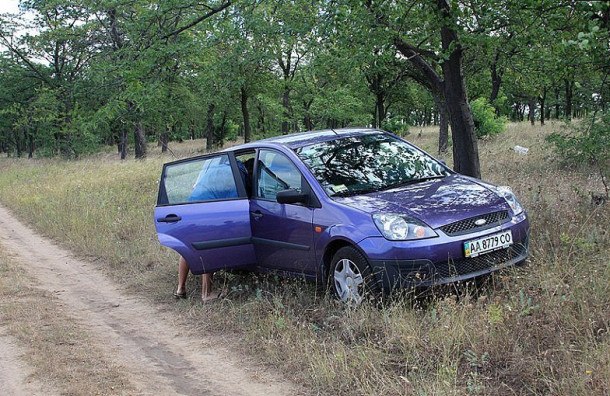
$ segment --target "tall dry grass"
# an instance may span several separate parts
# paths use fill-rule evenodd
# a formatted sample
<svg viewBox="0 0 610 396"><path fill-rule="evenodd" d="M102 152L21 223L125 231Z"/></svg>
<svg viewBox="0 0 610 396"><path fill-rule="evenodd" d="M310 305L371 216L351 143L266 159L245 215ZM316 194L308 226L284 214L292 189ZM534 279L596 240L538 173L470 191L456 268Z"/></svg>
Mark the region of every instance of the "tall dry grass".
<svg viewBox="0 0 610 396"><path fill-rule="evenodd" d="M483 178L495 183L511 185L527 209L532 223L531 256L526 265L499 273L474 290L463 287L454 292L435 293L422 299L398 296L380 307L366 306L349 310L331 300L316 286L299 280L242 274L221 274L215 278L231 292L225 300L203 306L195 299L175 303L170 296L175 280L177 256L157 244L152 217L159 174L164 157L154 153L148 160L120 162L104 155L73 162L54 160L0 160L0 201L43 232L93 260L134 292L152 299L173 318L191 326L193 333L209 332L226 336L228 341L282 370L288 378L307 385L315 394L558 394L608 394L610 387L610 321L609 204L592 205L589 193L604 190L592 169L563 169L544 142L544 136L562 125L533 126L511 123L503 134L479 142ZM437 135L434 129L413 129L408 139L434 154ZM183 145L178 156L201 151L191 144ZM525 156L511 150L515 144L530 148ZM188 288L195 290L198 282L191 278Z"/></svg>

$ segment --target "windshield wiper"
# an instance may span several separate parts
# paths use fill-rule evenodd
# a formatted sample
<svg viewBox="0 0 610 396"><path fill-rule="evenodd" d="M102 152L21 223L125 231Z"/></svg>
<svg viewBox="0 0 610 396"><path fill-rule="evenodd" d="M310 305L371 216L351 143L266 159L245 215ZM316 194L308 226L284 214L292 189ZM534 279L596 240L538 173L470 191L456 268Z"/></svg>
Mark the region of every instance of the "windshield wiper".
<svg viewBox="0 0 610 396"><path fill-rule="evenodd" d="M395 188L407 185L415 184L426 181L436 179L445 178L447 175L436 175L434 176L429 176L397 183L385 186L367 188L367 189L354 190L350 191L339 192L332 195L334 197L346 197L377 192L384 191Z"/></svg>
<svg viewBox="0 0 610 396"><path fill-rule="evenodd" d="M396 183L386 186L379 190L387 190L407 185L416 184L422 182L437 179L444 178L447 176L445 175L437 175L433 176L430 176L424 177L417 179L412 179L407 181Z"/></svg>
<svg viewBox="0 0 610 396"><path fill-rule="evenodd" d="M447 177L446 175L434 175L436 176L431 176L423 177L419 179L415 179L414 181L415 183L432 180L437 179L441 179Z"/></svg>
<svg viewBox="0 0 610 396"><path fill-rule="evenodd" d="M385 187L375 187L373 188L372 188L356 190L349 191L339 192L332 195L334 197L347 197L357 195L372 193L381 191L385 189Z"/></svg>

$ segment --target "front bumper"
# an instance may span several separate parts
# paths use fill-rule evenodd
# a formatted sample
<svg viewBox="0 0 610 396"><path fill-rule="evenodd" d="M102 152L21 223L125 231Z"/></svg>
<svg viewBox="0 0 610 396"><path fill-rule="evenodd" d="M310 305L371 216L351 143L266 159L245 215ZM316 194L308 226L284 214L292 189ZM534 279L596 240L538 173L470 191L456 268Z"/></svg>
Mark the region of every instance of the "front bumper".
<svg viewBox="0 0 610 396"><path fill-rule="evenodd" d="M499 226L455 237L448 236L438 229L439 237L416 241L389 241L382 237L368 238L358 244L366 256L378 281L385 291L389 291L395 288L420 288L472 279L527 260L529 252L529 221L524 211L522 214ZM513 234L513 245L506 249L501 249L471 258L466 258L464 254L464 242L510 229Z"/></svg>

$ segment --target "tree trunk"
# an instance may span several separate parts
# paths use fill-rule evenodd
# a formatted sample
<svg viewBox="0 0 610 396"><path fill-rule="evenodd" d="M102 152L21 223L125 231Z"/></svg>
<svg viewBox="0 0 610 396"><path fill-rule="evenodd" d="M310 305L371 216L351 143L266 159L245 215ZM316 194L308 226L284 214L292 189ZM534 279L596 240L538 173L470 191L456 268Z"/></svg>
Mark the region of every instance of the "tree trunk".
<svg viewBox="0 0 610 396"><path fill-rule="evenodd" d="M535 125L535 112L536 104L535 99L530 97L529 99L528 97L528 109L529 113L528 114L528 119L529 119L532 126Z"/></svg>
<svg viewBox="0 0 610 396"><path fill-rule="evenodd" d="M165 129L163 133L162 133L160 137L161 149L162 153L163 153L167 152L169 143L170 127L170 126L167 122L165 128Z"/></svg>
<svg viewBox="0 0 610 396"><path fill-rule="evenodd" d="M457 172L480 179L481 175L477 141L472 113L468 101L462 66L462 49L454 26L449 26L446 21L441 28L442 50L450 51L449 58L441 64L444 78L444 96L450 116L450 122L453 139L453 148L454 168ZM447 0L437 0L437 6L444 20L451 21L450 12L450 6Z"/></svg>
<svg viewBox="0 0 610 396"><path fill-rule="evenodd" d="M136 127L134 131L134 143L135 159L141 159L145 158L147 153L145 129L141 120L136 123Z"/></svg>
<svg viewBox="0 0 610 396"><path fill-rule="evenodd" d="M220 130L220 138L219 140L217 135L216 138L218 139L215 139L218 145L221 146L224 144L224 139L226 135L226 129L227 113L223 111L223 115L221 123L219 130Z"/></svg>
<svg viewBox="0 0 610 396"><path fill-rule="evenodd" d="M454 168L456 172L477 178L481 177L479 160L478 155L478 148L472 115L466 96L465 87L461 78L453 80L450 72L445 74L445 96L450 116L450 122L453 139L453 148ZM443 65L443 68L457 67L455 65Z"/></svg>
<svg viewBox="0 0 610 396"><path fill-rule="evenodd" d="M206 134L207 135L206 148L208 151L212 150L213 145L214 141L214 123L213 119L215 107L215 103L210 103L208 107L207 117L207 121Z"/></svg>
<svg viewBox="0 0 610 396"><path fill-rule="evenodd" d="M5 132L2 132L2 139L0 139L0 153L7 153L7 156L10 156L9 148L8 143L8 134L5 130Z"/></svg>
<svg viewBox="0 0 610 396"><path fill-rule="evenodd" d="M281 127L283 136L289 133L289 120L291 119L290 104L290 94L291 90L290 83L294 75L296 68L296 64L293 70L292 63L292 59L293 47L290 47L287 51L278 57L278 64L282 70L283 80L283 88L284 88L282 96L283 118ZM286 57L285 62L283 58L284 54Z"/></svg>
<svg viewBox="0 0 610 396"><path fill-rule="evenodd" d="M555 114L554 118L557 120L559 120L560 116L560 98L559 89L557 88L555 88L555 102L554 106L555 110Z"/></svg>
<svg viewBox="0 0 610 396"><path fill-rule="evenodd" d="M377 120L377 124L379 128L383 128L383 120L384 122L386 116L386 112L384 104L384 97L383 93L378 92L376 95Z"/></svg>
<svg viewBox="0 0 610 396"><path fill-rule="evenodd" d="M546 88L543 92L543 93L540 97L539 95L540 114L540 120L541 126L544 125L545 119L545 104L546 92Z"/></svg>
<svg viewBox="0 0 610 396"><path fill-rule="evenodd" d="M373 109L372 126L373 128L377 128L379 127L377 123L377 118L378 120L377 114L378 110L376 104Z"/></svg>
<svg viewBox="0 0 610 396"><path fill-rule="evenodd" d="M306 112L303 120L305 128L308 131L310 131L314 129L312 120L311 119L311 115L308 113L310 112Z"/></svg>
<svg viewBox="0 0 610 396"><path fill-rule="evenodd" d="M248 94L245 86L241 86L241 107L244 126L244 142L247 143L251 141L251 130L249 114L248 107Z"/></svg>
<svg viewBox="0 0 610 396"><path fill-rule="evenodd" d="M16 152L18 158L21 157L22 153L21 144L20 145L19 132L18 134L17 130L13 130L13 136L15 144Z"/></svg>
<svg viewBox="0 0 610 396"><path fill-rule="evenodd" d="M290 104L290 90L286 84L283 94L282 99L283 112L284 118L282 122L282 134L285 135L289 133L289 126L290 110L289 112Z"/></svg>
<svg viewBox="0 0 610 396"><path fill-rule="evenodd" d="M190 121L192 122L189 125L189 139L191 140L195 140L195 126L194 121Z"/></svg>
<svg viewBox="0 0 610 396"><path fill-rule="evenodd" d="M128 132L127 134L127 128L123 128L121 137L120 148L120 158L121 160L125 160L127 156Z"/></svg>
<svg viewBox="0 0 610 396"><path fill-rule="evenodd" d="M259 114L259 130L262 132L263 136L264 136L266 132L265 119L265 115L264 110L259 102L257 106Z"/></svg>
<svg viewBox="0 0 610 396"><path fill-rule="evenodd" d="M525 105L520 103L519 104L519 121L523 122L525 118Z"/></svg>
<svg viewBox="0 0 610 396"><path fill-rule="evenodd" d="M448 120L449 120L447 107L443 99L440 94L433 91L433 98L435 102L438 112L439 120L439 131L438 150L438 154L446 153L448 149L449 138L448 127Z"/></svg>
<svg viewBox="0 0 610 396"><path fill-rule="evenodd" d="M500 87L501 85L502 79L501 75L497 71L497 63L499 59L499 52L497 52L493 61L490 66L490 72L491 76L492 88L490 96L490 103L495 106L495 102L498 96Z"/></svg>
<svg viewBox="0 0 610 396"><path fill-rule="evenodd" d="M33 135L34 134L30 133L27 126L24 126L24 132L27 137L28 143L28 158L33 158L33 153L35 149Z"/></svg>
<svg viewBox="0 0 610 396"><path fill-rule="evenodd" d="M572 119L572 107L573 87L574 83L567 79L565 79L565 91L566 95L565 102L565 112L564 116L568 121Z"/></svg>

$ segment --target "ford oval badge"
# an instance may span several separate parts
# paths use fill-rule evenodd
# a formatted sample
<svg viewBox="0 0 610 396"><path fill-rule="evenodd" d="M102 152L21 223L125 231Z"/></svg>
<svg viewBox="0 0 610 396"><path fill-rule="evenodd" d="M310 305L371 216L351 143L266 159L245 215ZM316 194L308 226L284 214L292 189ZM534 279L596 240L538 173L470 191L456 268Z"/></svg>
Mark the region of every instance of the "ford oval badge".
<svg viewBox="0 0 610 396"><path fill-rule="evenodd" d="M477 226L481 226L485 224L486 223L486 219L482 218L478 219L473 223Z"/></svg>

